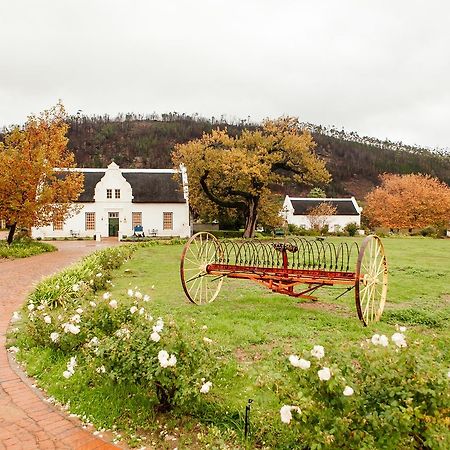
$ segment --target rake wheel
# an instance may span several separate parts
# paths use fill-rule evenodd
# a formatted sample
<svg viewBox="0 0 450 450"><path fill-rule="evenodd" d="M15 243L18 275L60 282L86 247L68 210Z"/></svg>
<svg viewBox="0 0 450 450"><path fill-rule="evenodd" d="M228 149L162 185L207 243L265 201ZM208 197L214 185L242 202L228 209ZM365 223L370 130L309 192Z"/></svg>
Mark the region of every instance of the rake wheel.
<svg viewBox="0 0 450 450"><path fill-rule="evenodd" d="M383 245L380 239L374 235L369 235L364 239L359 252L356 268L355 279L355 299L358 316L365 326L380 319L383 311L387 295L387 289L388 267Z"/></svg>
<svg viewBox="0 0 450 450"><path fill-rule="evenodd" d="M220 257L221 251L220 243L212 234L204 232L199 232L191 237L184 247L181 258L180 269L181 281L183 289L186 295L191 302L197 305L207 304L213 302L219 293L223 282L223 277L209 274L208 269L208 265L214 263L216 259Z"/></svg>

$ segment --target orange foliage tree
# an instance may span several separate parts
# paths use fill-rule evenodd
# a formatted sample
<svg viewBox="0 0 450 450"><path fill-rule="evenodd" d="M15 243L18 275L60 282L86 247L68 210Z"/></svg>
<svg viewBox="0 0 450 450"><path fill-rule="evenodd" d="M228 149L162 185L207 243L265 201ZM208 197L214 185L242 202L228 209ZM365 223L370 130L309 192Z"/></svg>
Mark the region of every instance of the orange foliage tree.
<svg viewBox="0 0 450 450"><path fill-rule="evenodd" d="M8 243L11 243L17 226L28 228L35 226L44 226L65 219L76 209L72 202L78 198L83 186L83 175L69 170L75 166L74 154L67 150L68 139L65 137L69 127L65 121L65 113L62 104L57 105L37 116L30 116L23 128L15 127L6 134L4 141L0 143L0 217L6 221L9 227ZM54 168L61 168L58 173Z"/></svg>
<svg viewBox="0 0 450 450"><path fill-rule="evenodd" d="M226 130L214 130L209 134L205 133L201 138L176 146L172 156L175 165L184 164L187 169L189 180L189 194L190 204L196 213L201 215L207 209L210 216L220 207L233 209L244 216L245 220L244 238L253 236L258 219L270 216L279 220L280 205L275 203L271 190L272 186L291 180L306 184L329 182L330 176L323 160L319 159L313 151L315 144L309 131L302 131L297 118L287 117L275 120L266 120L261 129L253 131L245 130L237 137L230 136Z"/></svg>
<svg viewBox="0 0 450 450"><path fill-rule="evenodd" d="M414 174L403 175L383 174L381 178L381 185L369 193L366 197L366 203L364 213L372 226L382 226L395 229L406 228L421 228L429 226L447 226L450 221L450 188L444 183L439 180L428 175Z"/></svg>

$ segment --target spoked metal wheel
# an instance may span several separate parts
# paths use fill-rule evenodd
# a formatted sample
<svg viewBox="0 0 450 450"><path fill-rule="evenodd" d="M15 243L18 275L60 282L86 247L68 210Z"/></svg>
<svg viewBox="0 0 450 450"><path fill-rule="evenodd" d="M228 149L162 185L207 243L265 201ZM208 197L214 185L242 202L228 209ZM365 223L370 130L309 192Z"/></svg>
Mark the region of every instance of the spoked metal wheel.
<svg viewBox="0 0 450 450"><path fill-rule="evenodd" d="M186 244L183 250L181 258L180 270L181 282L185 293L189 300L195 304L199 305L209 303L215 300L221 288L223 281L223 276L213 275L208 273L208 266L221 258L221 247L219 242L211 233L201 232L192 236Z"/></svg>
<svg viewBox="0 0 450 450"><path fill-rule="evenodd" d="M367 326L371 323L380 320L386 300L387 292L388 267L383 245L379 237L374 235L369 235L364 239L359 252L356 268L355 281L355 297L357 312L360 320Z"/></svg>

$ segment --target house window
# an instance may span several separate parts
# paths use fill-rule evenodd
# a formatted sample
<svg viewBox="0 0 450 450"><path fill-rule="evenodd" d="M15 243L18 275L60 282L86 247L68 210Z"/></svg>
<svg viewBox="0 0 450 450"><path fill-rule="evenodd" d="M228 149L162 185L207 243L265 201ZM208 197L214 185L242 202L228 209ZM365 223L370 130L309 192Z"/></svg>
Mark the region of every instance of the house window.
<svg viewBox="0 0 450 450"><path fill-rule="evenodd" d="M88 230L95 230L95 212L86 212L85 215L85 229Z"/></svg>
<svg viewBox="0 0 450 450"><path fill-rule="evenodd" d="M172 230L173 228L173 213L171 212L163 212L163 229L166 230Z"/></svg>
<svg viewBox="0 0 450 450"><path fill-rule="evenodd" d="M112 199L112 189L107 189L106 192L107 199Z"/></svg>
<svg viewBox="0 0 450 450"><path fill-rule="evenodd" d="M120 189L115 189L115 199L120 199Z"/></svg>
<svg viewBox="0 0 450 450"><path fill-rule="evenodd" d="M63 221L61 220L54 220L53 223L53 229L54 231L63 230Z"/></svg>
<svg viewBox="0 0 450 450"><path fill-rule="evenodd" d="M132 212L132 229L134 230L135 227L139 225L142 225L142 212Z"/></svg>
<svg viewBox="0 0 450 450"><path fill-rule="evenodd" d="M0 229L5 229L6 227L6 221L4 219L0 219Z"/></svg>

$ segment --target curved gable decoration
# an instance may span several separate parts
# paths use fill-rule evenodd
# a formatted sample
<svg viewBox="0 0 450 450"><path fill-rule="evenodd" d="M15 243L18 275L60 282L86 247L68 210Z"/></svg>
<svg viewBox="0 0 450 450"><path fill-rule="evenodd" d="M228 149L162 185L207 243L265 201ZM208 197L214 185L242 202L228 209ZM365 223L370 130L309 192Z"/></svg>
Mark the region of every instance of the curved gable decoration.
<svg viewBox="0 0 450 450"><path fill-rule="evenodd" d="M131 202L133 198L132 188L121 172L120 167L113 161L108 166L104 175L97 184L95 188L94 201L97 202ZM107 190L110 189L112 194L112 198L107 198ZM120 198L116 198L116 192L117 188L120 192Z"/></svg>

